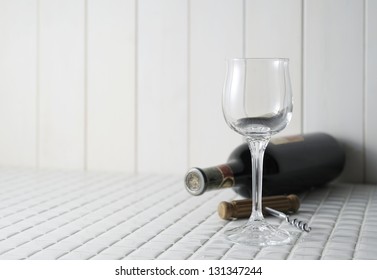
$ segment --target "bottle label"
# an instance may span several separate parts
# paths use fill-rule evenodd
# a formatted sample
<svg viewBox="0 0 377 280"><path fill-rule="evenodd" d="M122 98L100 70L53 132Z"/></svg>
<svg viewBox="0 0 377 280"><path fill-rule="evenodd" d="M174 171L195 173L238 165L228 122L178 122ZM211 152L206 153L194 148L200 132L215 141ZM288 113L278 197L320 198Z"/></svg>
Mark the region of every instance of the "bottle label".
<svg viewBox="0 0 377 280"><path fill-rule="evenodd" d="M216 167L222 174L222 179L223 179L219 187L220 188L229 188L234 186L234 177L233 172L229 166L225 165L220 165Z"/></svg>
<svg viewBox="0 0 377 280"><path fill-rule="evenodd" d="M290 136L274 138L271 139L270 142L271 143L275 145L278 145L291 143L296 142L300 142L304 141L304 136L300 135L293 135L295 136Z"/></svg>

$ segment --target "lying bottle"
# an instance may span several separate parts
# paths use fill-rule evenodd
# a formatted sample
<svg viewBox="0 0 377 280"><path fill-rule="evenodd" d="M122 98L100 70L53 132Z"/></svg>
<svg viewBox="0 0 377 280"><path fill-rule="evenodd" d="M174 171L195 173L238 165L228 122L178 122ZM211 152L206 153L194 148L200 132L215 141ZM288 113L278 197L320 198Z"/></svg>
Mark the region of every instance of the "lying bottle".
<svg viewBox="0 0 377 280"><path fill-rule="evenodd" d="M263 165L263 181L262 196L279 195L297 193L307 190L313 187L324 185L335 179L342 172L345 162L345 153L342 147L334 137L324 133L312 133L303 135L275 138L271 139L265 151ZM248 145L245 143L235 149L230 155L227 163L209 168L193 168L189 170L185 177L185 181L186 189L193 195L200 195L207 191L233 187L236 192L245 197L251 197L251 157Z"/></svg>

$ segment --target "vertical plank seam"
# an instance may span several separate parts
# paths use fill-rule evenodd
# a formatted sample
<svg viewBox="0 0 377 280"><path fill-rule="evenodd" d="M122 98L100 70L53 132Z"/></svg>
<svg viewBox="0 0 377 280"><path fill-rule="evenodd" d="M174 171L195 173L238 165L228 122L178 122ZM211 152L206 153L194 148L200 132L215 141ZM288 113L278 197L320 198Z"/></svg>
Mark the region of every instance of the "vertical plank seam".
<svg viewBox="0 0 377 280"><path fill-rule="evenodd" d="M40 0L36 0L36 74L35 79L36 77L36 81L35 110L35 126L36 124L35 131L35 168L39 170L40 164L40 156L39 158L40 150L39 146L40 144L40 123L39 119L40 113L40 86L39 82L40 78L40 66L39 68L40 60L40 10L39 12L40 6Z"/></svg>
<svg viewBox="0 0 377 280"><path fill-rule="evenodd" d="M301 105L301 125L300 130L301 128L301 133L304 133L305 129L304 122L305 124L305 84L304 86L305 80L304 78L305 74L305 30L306 26L305 21L306 17L305 16L305 12L306 4L305 6L306 1L302 0L301 3Z"/></svg>
<svg viewBox="0 0 377 280"><path fill-rule="evenodd" d="M364 26L363 31L363 109L363 149L362 153L363 159L363 183L367 183L367 159L366 155L367 139L367 120L368 122L367 113L367 91L368 71L367 67L368 51L367 45L368 47L368 0L363 1L364 6L363 13Z"/></svg>
<svg viewBox="0 0 377 280"><path fill-rule="evenodd" d="M84 144L83 151L83 167L84 171L88 171L88 1L84 0L84 70L83 68L84 74L84 137L83 146Z"/></svg>
<svg viewBox="0 0 377 280"><path fill-rule="evenodd" d="M138 41L139 33L138 35L139 29L139 17L138 13L139 11L138 0L134 0L134 12L135 16L134 21L134 74L135 72L134 81L135 85L134 86L134 111L135 109L134 116L135 120L134 121L134 166L133 170L135 174L139 174L139 165L138 167L139 162L138 158L139 154L138 135L139 130L138 115L138 93L139 89L138 76L138 45L139 47Z"/></svg>
<svg viewBox="0 0 377 280"><path fill-rule="evenodd" d="M246 6L247 5L246 0L243 0L242 5L243 12L242 13L243 18L242 19L242 29L243 27L242 34L242 53L243 57L246 57L246 31L247 33L246 26L247 28L246 21L247 14L246 9L247 11Z"/></svg>
<svg viewBox="0 0 377 280"><path fill-rule="evenodd" d="M190 103L191 97L191 51L191 0L187 0L187 99L186 97L187 103L187 129L186 127L187 135L187 140L186 138L187 144L186 152L187 154L187 170L190 166L191 162L191 106L191 101Z"/></svg>

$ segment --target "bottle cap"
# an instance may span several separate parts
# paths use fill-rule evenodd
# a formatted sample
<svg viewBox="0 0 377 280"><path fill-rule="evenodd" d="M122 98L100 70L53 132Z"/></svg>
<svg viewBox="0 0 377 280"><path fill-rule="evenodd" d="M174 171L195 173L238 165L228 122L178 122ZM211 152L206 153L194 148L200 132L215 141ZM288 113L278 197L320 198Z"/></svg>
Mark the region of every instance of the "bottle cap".
<svg viewBox="0 0 377 280"><path fill-rule="evenodd" d="M205 180L204 176L200 170L201 169L195 168L191 168L187 173L185 177L185 185L188 192L193 195L200 195L204 193L206 188L205 187Z"/></svg>

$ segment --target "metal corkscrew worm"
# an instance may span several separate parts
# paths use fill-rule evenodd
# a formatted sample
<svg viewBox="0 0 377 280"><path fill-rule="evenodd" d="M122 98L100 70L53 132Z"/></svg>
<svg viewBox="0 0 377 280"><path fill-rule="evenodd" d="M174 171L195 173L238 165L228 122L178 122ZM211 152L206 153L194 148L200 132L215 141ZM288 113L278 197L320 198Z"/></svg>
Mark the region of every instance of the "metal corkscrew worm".
<svg viewBox="0 0 377 280"><path fill-rule="evenodd" d="M306 232L310 232L311 231L311 227L309 227L307 223L304 222L297 219L290 219L290 217L282 212L276 210L268 207L263 208L270 214L277 217L285 219L288 223L297 228L301 230Z"/></svg>
<svg viewBox="0 0 377 280"><path fill-rule="evenodd" d="M293 226L303 231L309 232L311 231L311 227L308 226L308 224L301 221L295 218L296 219L291 220L289 216L287 216L285 220Z"/></svg>

